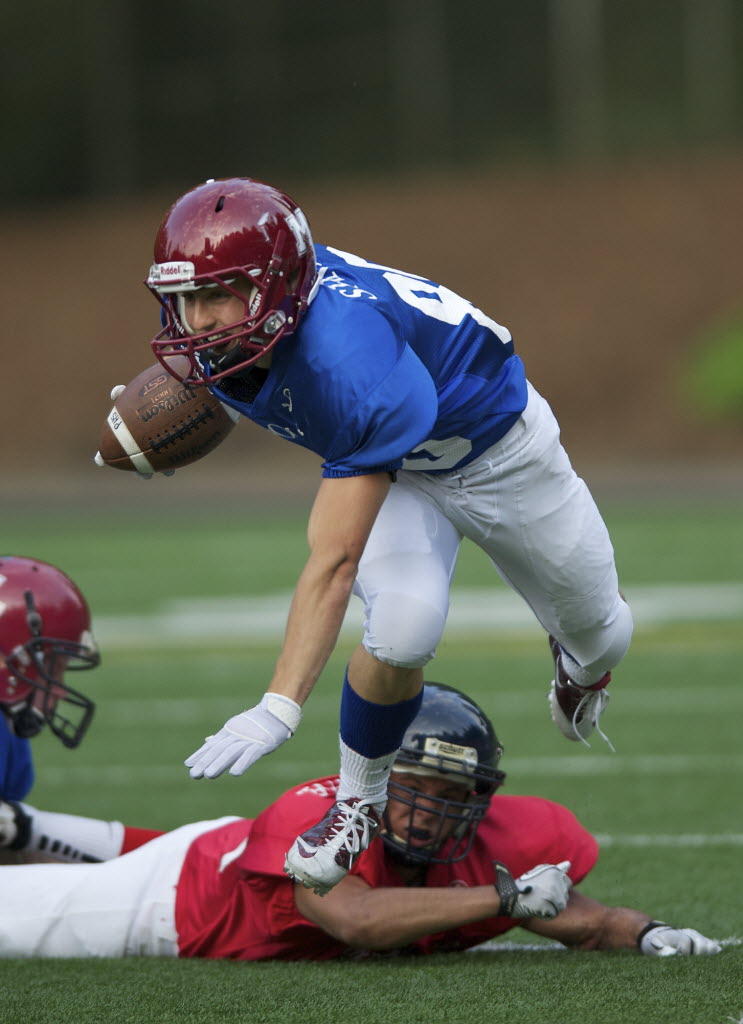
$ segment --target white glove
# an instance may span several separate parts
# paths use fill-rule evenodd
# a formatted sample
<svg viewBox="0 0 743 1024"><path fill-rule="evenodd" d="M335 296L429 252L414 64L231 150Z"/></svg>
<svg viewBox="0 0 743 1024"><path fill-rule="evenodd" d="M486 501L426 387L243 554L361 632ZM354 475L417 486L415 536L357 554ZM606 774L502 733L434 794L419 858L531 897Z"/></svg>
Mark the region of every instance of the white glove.
<svg viewBox="0 0 743 1024"><path fill-rule="evenodd" d="M565 909L572 883L567 873L571 865L569 861L561 862L557 865L542 864L535 867L515 879L507 867L499 862L493 861L496 872L496 886L501 902L500 915L515 918L529 918L552 919Z"/></svg>
<svg viewBox="0 0 743 1024"><path fill-rule="evenodd" d="M640 934L638 938L638 944L642 954L654 956L699 955L709 955L721 952L722 947L720 943L715 940L707 938L694 929L678 929L660 922L651 922Z"/></svg>
<svg viewBox="0 0 743 1024"><path fill-rule="evenodd" d="M190 768L190 776L195 779L203 777L212 779L220 775L229 767L232 776L241 775L259 758L275 750L294 734L301 720L302 714L300 706L290 698L276 693L266 693L258 705L229 719L215 735L206 737L204 744L183 763Z"/></svg>

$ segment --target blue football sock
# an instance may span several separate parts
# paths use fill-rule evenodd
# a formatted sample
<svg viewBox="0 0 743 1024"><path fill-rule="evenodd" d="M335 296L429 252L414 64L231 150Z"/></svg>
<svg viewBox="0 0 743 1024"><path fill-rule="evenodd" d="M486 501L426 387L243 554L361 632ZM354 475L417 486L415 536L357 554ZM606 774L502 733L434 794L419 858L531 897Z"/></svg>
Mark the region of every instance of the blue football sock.
<svg viewBox="0 0 743 1024"><path fill-rule="evenodd" d="M344 743L358 753L367 758L376 758L395 751L399 748L406 731L420 709L423 692L410 699L387 705L371 703L362 698L352 689L346 673L342 695L340 713L340 735Z"/></svg>

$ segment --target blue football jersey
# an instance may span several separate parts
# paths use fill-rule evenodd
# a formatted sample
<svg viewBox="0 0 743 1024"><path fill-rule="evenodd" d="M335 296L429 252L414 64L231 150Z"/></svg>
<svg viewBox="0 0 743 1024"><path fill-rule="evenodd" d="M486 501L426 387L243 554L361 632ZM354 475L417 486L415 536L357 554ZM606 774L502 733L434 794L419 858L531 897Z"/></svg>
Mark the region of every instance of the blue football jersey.
<svg viewBox="0 0 743 1024"><path fill-rule="evenodd" d="M510 429L526 406L527 394L523 363L514 353L511 333L454 292L427 279L373 263L329 247L315 245L320 277L298 331L275 346L269 374L255 397L246 401L235 384L225 380L212 389L223 401L268 430L323 456L323 476L338 477L403 469L435 473L453 470L474 460Z"/></svg>
<svg viewBox="0 0 743 1024"><path fill-rule="evenodd" d="M0 712L0 799L18 801L23 800L31 790L34 780L34 773L29 740L19 738L13 733L5 716Z"/></svg>

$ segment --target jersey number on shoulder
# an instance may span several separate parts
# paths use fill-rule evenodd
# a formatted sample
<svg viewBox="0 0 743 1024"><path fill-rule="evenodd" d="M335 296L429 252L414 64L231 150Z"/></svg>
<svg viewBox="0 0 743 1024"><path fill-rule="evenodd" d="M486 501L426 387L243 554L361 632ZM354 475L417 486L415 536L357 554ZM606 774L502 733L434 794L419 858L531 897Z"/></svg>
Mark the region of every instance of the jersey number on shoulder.
<svg viewBox="0 0 743 1024"><path fill-rule="evenodd" d="M453 326L459 325L468 314L480 325L487 328L504 344L510 343L512 339L508 329L497 323L467 300L444 286L435 284L423 278L364 260L360 257L332 248L330 250L353 266L382 271L385 278L400 298L407 304L417 309L426 315Z"/></svg>

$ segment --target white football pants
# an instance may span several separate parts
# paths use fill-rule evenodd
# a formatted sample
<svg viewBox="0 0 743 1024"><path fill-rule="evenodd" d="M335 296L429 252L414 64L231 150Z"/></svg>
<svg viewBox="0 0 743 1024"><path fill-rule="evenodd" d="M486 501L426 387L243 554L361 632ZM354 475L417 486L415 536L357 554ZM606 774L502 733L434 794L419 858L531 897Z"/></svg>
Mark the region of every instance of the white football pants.
<svg viewBox="0 0 743 1024"><path fill-rule="evenodd" d="M178 956L178 947L175 920L176 886L188 848L200 834L239 819L226 817L217 820L194 823L165 834L123 856L102 863L84 864L36 864L0 867L0 958L50 957L61 958L147 956Z"/></svg>
<svg viewBox="0 0 743 1024"><path fill-rule="evenodd" d="M501 578L526 601L545 630L554 636L584 669L583 685L594 682L621 660L629 647L633 621L628 606L619 596L613 549L605 525L585 483L576 475L560 442L559 428L547 402L529 385L527 408L511 430L476 461L460 470L436 475L415 471L400 471L376 520L362 558L354 591L365 602L364 648L379 660L400 667L422 667L433 657L443 632L449 605L449 591L462 537L468 537L488 555Z"/></svg>

